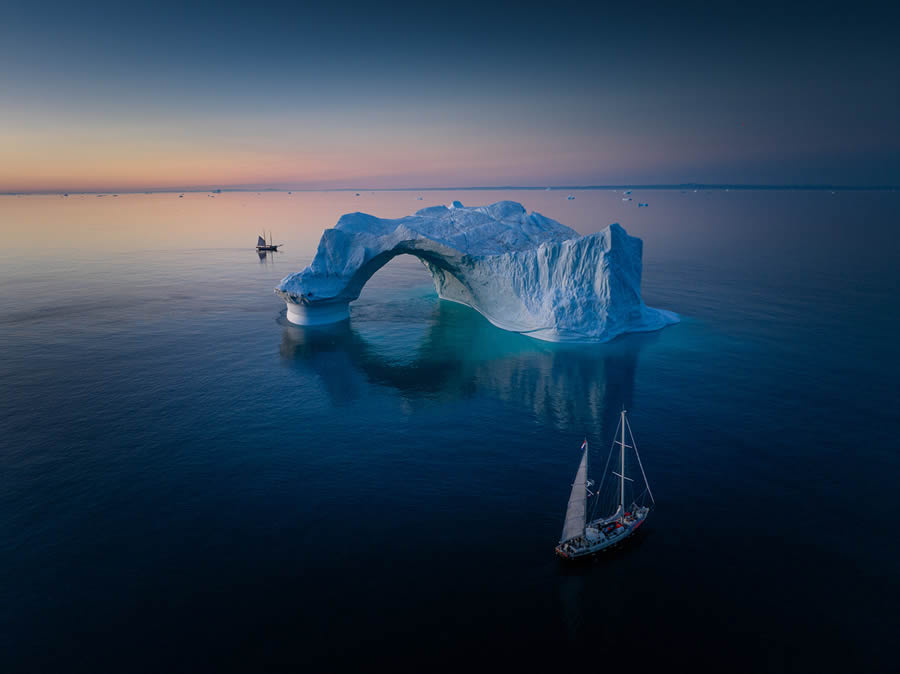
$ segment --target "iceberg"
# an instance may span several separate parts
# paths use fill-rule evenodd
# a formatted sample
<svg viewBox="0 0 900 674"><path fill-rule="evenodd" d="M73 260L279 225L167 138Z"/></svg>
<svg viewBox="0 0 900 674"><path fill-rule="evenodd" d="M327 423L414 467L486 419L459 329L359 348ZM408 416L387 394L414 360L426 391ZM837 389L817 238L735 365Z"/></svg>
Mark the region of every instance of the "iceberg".
<svg viewBox="0 0 900 674"><path fill-rule="evenodd" d="M546 341L605 342L625 333L655 331L680 320L675 313L647 307L641 298L642 240L628 235L618 223L584 237L568 227L536 212L528 213L520 203L504 201L481 207L465 207L457 200L450 206L434 206L399 219L384 219L360 212L343 215L334 228L325 230L312 263L302 271L286 276L274 290L287 303L287 320L298 325L321 325L348 319L350 302L356 300L367 281L396 255L409 254L419 258L432 275L438 297L470 306L497 327Z"/></svg>

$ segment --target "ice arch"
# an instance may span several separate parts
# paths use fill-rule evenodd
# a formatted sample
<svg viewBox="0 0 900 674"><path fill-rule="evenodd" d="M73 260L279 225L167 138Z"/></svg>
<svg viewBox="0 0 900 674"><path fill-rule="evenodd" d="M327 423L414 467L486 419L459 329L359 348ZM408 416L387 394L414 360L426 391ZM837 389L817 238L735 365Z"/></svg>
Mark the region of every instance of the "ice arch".
<svg viewBox="0 0 900 674"><path fill-rule="evenodd" d="M439 297L472 306L498 327L549 341L607 341L624 332L656 330L678 320L674 313L647 308L640 296L642 242L615 223L598 233L582 237L570 228L537 213L528 214L520 203L505 201L482 207L466 208L456 201L451 207L440 206L423 209L413 215L397 219L383 219L359 212L342 216L335 227L324 232L313 262L303 271L285 277L274 291L287 303L287 320L300 325L330 324L349 317L349 303L357 298L368 279L393 257L406 253L418 257L431 272Z"/></svg>
<svg viewBox="0 0 900 674"><path fill-rule="evenodd" d="M332 323L349 318L349 303L358 298L364 286L375 273L397 256L408 254L418 258L432 274L437 291L442 292L438 283L438 277L452 278L454 273L453 267L448 263L448 258L439 251L427 250L427 244L417 247L412 241L400 241L394 248L376 254L364 262L354 271L342 277L341 283L335 283L335 287L341 287L329 296L324 296L320 283L309 283L309 275L304 286L305 290L298 294L288 292L283 288L285 279L275 291L286 301L289 321L299 325L318 325Z"/></svg>

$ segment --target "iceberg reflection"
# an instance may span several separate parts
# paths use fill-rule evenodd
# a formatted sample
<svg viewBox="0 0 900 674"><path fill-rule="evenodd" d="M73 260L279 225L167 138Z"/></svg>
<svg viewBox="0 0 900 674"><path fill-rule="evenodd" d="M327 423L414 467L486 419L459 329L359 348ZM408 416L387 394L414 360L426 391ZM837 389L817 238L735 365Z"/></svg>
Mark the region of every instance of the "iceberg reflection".
<svg viewBox="0 0 900 674"><path fill-rule="evenodd" d="M622 405L631 407L639 350L658 339L657 333L628 335L608 344L577 346L536 341L492 326L487 320L469 308L447 302L437 302L428 318L425 332L415 330L421 326L409 325L404 338L414 333L414 340L397 346L396 322L381 324L349 320L326 326L296 326L284 321L280 354L287 363L315 373L335 405L358 399L371 384L395 389L412 402L417 399L442 401L485 396L525 407L540 421L567 430L581 428L593 432L604 428L604 422L614 421Z"/></svg>

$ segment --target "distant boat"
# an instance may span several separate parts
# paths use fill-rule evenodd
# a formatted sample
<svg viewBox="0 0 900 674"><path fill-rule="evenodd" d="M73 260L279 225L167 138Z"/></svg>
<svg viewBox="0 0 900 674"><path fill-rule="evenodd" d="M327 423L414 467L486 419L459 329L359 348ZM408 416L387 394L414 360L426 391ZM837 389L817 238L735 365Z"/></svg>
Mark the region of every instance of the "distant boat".
<svg viewBox="0 0 900 674"><path fill-rule="evenodd" d="M640 459L631 429L623 408L607 464L609 468L615 446L619 446L619 472L612 471L608 473L619 478L618 499L615 510L611 515L588 521L587 506L589 497L600 497L605 479L605 474L595 494L591 493L592 481L588 479L588 444L586 439L582 446L583 454L570 495L563 531L555 553L564 559L569 560L585 558L618 545L630 537L645 522L654 502ZM626 508L625 483L635 481L625 475L625 448L633 449L645 486L644 491L633 499L631 504ZM600 504L596 498L592 510L596 511ZM626 428L631 440L631 445L626 442ZM649 497L649 504L643 504L645 495Z"/></svg>
<svg viewBox="0 0 900 674"><path fill-rule="evenodd" d="M568 195L567 198L567 200L574 200L575 198L575 196L573 195Z"/></svg>
<svg viewBox="0 0 900 674"><path fill-rule="evenodd" d="M270 233L268 242L266 239L265 232L262 236L258 236L258 242L255 249L259 252L268 251L277 252L278 248L284 244L276 244L272 243L273 240Z"/></svg>

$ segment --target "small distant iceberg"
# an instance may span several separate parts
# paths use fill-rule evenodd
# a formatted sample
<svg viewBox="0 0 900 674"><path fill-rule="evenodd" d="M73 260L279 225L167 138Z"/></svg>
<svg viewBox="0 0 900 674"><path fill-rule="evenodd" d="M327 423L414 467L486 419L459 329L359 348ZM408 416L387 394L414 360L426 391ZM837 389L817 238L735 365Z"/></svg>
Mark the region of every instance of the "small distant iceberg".
<svg viewBox="0 0 900 674"><path fill-rule="evenodd" d="M343 215L334 228L325 230L312 263L302 271L286 276L274 290L286 303L288 321L301 325L322 325L348 319L350 302L356 300L368 280L393 258L404 253L418 257L431 273L438 297L472 307L497 327L541 340L560 342L607 342L624 333L654 331L679 321L677 314L647 307L641 298L642 240L629 235L616 223L586 237L540 213L528 213L520 203L504 201L481 207L465 207L456 200L451 207L435 205L399 219L384 219L360 212Z"/></svg>
<svg viewBox="0 0 900 674"><path fill-rule="evenodd" d="M632 194L632 190L626 190L628 191L624 191L625 196L626 195L630 195Z"/></svg>
<svg viewBox="0 0 900 674"><path fill-rule="evenodd" d="M570 195L567 196L567 200L574 200L575 198L575 196L570 194Z"/></svg>
<svg viewBox="0 0 900 674"><path fill-rule="evenodd" d="M633 200L632 199L631 197L623 197L622 200L623 201L629 202Z"/></svg>

